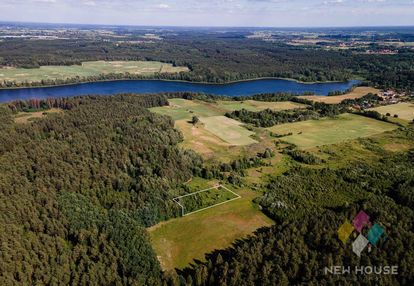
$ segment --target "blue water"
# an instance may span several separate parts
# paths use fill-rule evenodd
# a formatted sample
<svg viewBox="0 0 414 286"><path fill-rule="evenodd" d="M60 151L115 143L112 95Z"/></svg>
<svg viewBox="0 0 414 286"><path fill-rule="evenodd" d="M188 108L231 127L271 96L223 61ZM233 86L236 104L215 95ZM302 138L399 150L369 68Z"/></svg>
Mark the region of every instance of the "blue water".
<svg viewBox="0 0 414 286"><path fill-rule="evenodd" d="M220 85L218 84L209 84L155 80L129 80L87 83L81 84L62 86L39 88L7 89L0 90L0 102L6 102L16 100L23 100L35 98L40 99L55 97L63 97L96 94L103 95L108 95L120 93L149 93L172 92L201 92L209 94L232 96L251 95L261 93L265 93L284 92L301 94L305 92L313 92L318 95L326 95L331 91L346 90L359 82L355 80L346 82L305 84L293 81L278 79L260 79L249 81L232 83Z"/></svg>

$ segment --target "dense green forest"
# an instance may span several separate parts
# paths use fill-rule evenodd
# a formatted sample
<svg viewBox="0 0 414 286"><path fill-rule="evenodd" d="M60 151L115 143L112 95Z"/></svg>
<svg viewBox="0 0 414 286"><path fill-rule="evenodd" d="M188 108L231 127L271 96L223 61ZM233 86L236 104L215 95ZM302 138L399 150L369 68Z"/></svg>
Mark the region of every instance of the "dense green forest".
<svg viewBox="0 0 414 286"><path fill-rule="evenodd" d="M175 130L171 119L150 113L146 108L165 104L165 98L157 96L137 96L121 95L113 97L89 97L69 99L71 107L62 114L51 115L44 119L28 125L13 124L11 108L1 107L0 134L0 235L1 246L0 257L0 285L11 285L13 281L22 285L55 284L88 285L92 284L107 285L152 285L161 279L161 271L158 262L150 245L144 228L165 219L178 215L178 211L170 199L170 189L189 179L202 160L194 153L180 149L176 146L182 139L181 134Z"/></svg>
<svg viewBox="0 0 414 286"><path fill-rule="evenodd" d="M29 41L19 40L11 40L0 42L0 65L35 68L44 65L66 65L79 64L84 61L101 60L155 60L189 67L190 72L177 74L159 74L153 77L193 81L224 82L261 77L276 77L291 78L306 82L325 81L342 81L357 77L364 77L374 85L404 89L414 90L414 52L406 51L396 55L374 55L355 53L351 51L331 51L320 49L301 47L294 47L278 43L269 43L259 40L246 39L242 37L223 37L213 34L188 35L184 33L167 37L162 41L150 44L146 43L131 45L120 45L115 42L94 41L85 39L77 40L33 40ZM87 79L91 81L106 79L129 78L143 78L138 75L126 75L122 76L114 74ZM78 78L65 81L46 81L42 84L58 84L82 81ZM13 86L13 83L1 83L5 86Z"/></svg>

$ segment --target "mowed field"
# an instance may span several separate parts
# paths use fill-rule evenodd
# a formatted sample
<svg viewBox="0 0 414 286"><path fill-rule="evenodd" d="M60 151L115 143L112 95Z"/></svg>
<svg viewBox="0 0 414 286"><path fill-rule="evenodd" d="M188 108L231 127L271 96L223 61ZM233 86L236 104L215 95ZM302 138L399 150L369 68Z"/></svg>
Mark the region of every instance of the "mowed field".
<svg viewBox="0 0 414 286"><path fill-rule="evenodd" d="M0 69L0 81L10 81L19 83L28 82L38 82L49 79L52 80L74 78L78 76L82 78L93 76L97 76L101 74L118 73L120 74L127 73L138 75L150 75L156 73L175 73L188 71L188 67L174 67L170 64L152 61L94 61L92 62L85 62L81 65L63 66L42 66L39 68L32 69L16 68L4 68Z"/></svg>
<svg viewBox="0 0 414 286"><path fill-rule="evenodd" d="M182 120L184 119L191 120L192 116L205 117L223 115L227 112L244 109L251 111L258 111L266 109L270 109L278 111L283 110L287 110L306 107L306 105L288 101L284 102L264 102L251 100L241 101L226 101L208 102L197 100L190 100L175 98L177 99L169 99L170 106L151 108L151 111L170 116L175 120Z"/></svg>
<svg viewBox="0 0 414 286"><path fill-rule="evenodd" d="M409 121L412 121L414 118L414 103L406 102L405 103L401 103L383 106L378 107L370 109L378 112L384 115L388 113L392 116L397 115L398 115L398 118Z"/></svg>
<svg viewBox="0 0 414 286"><path fill-rule="evenodd" d="M150 110L154 112L172 117L175 120L191 120L193 116L202 117L208 117L213 116L224 115L226 111L213 104L201 101L180 99L169 99L170 106L168 106L151 108Z"/></svg>
<svg viewBox="0 0 414 286"><path fill-rule="evenodd" d="M208 131L214 134L225 141L235 146L242 146L256 143L258 142L249 136L256 134L250 131L243 127L242 128L242 123L233 119L223 116L214 116L212 117L206 117L200 118L201 122L204 124L204 128Z"/></svg>
<svg viewBox="0 0 414 286"><path fill-rule="evenodd" d="M267 109L276 110L274 111L288 110L300 108L305 108L306 105L298 103L288 101L282 102L266 102L250 100L244 101L218 101L217 104L220 107L228 111L234 111L244 109L255 112Z"/></svg>
<svg viewBox="0 0 414 286"><path fill-rule="evenodd" d="M263 137L262 134L257 134L257 130L254 132L248 130L239 122L223 116L226 112L230 112L234 110L239 110L243 108L256 111L268 108L276 110L281 110L299 108L305 107L305 105L288 102L263 102L247 100L248 101L228 101L208 102L196 100L174 99L169 99L170 105L168 106L152 108L150 110L154 112L172 117L175 121L175 127L183 133L184 141L181 145L185 148L191 149L202 155L206 159L216 158L227 162L245 152L249 154L262 151L267 147L272 147L274 143L266 141L264 137L259 144L251 135L258 135ZM189 122L193 116L199 117L202 123L194 125Z"/></svg>
<svg viewBox="0 0 414 286"><path fill-rule="evenodd" d="M267 129L277 134L286 134L291 132L294 134L282 138L282 140L295 144L300 148L308 148L330 144L334 144L361 137L368 137L377 134L396 129L398 127L392 124L361 116L352 114L343 114L335 118L325 118L318 120L311 120L301 122L282 124Z"/></svg>
<svg viewBox="0 0 414 286"><path fill-rule="evenodd" d="M377 94L381 91L380 90L370 87L357 87L352 91L344 95L334 96L299 96L299 98L310 100L317 102L323 102L329 104L337 104L347 99L353 99L360 98L368 94L368 93Z"/></svg>
<svg viewBox="0 0 414 286"><path fill-rule="evenodd" d="M272 225L273 221L262 213L252 201L258 194L252 191L244 189L232 190L239 194L242 198L187 216L173 219L158 224L148 229L150 234L152 244L156 252L161 265L164 270L171 270L175 268L181 269L189 265L195 259L203 261L206 253L212 252L216 249L221 249L229 246L236 240L247 236L259 228Z"/></svg>

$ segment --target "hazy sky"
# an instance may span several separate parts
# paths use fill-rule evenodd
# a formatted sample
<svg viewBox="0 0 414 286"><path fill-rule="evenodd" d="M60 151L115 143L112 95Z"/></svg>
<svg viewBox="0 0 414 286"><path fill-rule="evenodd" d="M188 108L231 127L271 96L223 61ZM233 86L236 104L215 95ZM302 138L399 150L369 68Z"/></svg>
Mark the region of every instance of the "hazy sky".
<svg viewBox="0 0 414 286"><path fill-rule="evenodd" d="M140 25L213 26L356 26L385 25L414 25L414 0L272 0L162 0L158 1L142 0L0 0L0 21L23 21L69 23L123 24Z"/></svg>

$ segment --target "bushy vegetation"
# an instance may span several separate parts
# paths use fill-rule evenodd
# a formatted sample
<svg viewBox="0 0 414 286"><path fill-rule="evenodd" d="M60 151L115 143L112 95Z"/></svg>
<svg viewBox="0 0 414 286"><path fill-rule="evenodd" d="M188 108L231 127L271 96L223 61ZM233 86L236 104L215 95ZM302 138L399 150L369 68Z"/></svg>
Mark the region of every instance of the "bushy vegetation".
<svg viewBox="0 0 414 286"><path fill-rule="evenodd" d="M324 117L332 117L340 114L349 111L351 106L358 105L362 105L378 103L380 99L377 95L369 94L358 99L351 99L345 100L338 104L328 104L320 102L314 102L310 100L294 97L290 98L291 101L308 105L308 108L282 111L276 111L268 109L258 112L250 111L243 109L234 111L230 113L226 113L226 116L246 123L255 125L257 127L270 127L279 124L302 121L314 119L318 119ZM367 111L360 114L385 121L383 117L377 118L374 116L375 112ZM265 98L277 100L278 96L277 94ZM287 99L283 95L280 100Z"/></svg>
<svg viewBox="0 0 414 286"><path fill-rule="evenodd" d="M288 149L284 152L293 158L295 160L299 162L312 165L315 164L319 164L323 162L320 158L309 152L302 150L292 149Z"/></svg>
<svg viewBox="0 0 414 286"><path fill-rule="evenodd" d="M245 123L253 124L257 127L270 127L278 124L292 122L302 121L312 119L319 119L319 114L313 110L303 109L284 111L274 111L270 109L266 109L262 111L257 112L249 111L245 109L241 110L237 110L230 113L225 114L227 117L241 121Z"/></svg>

